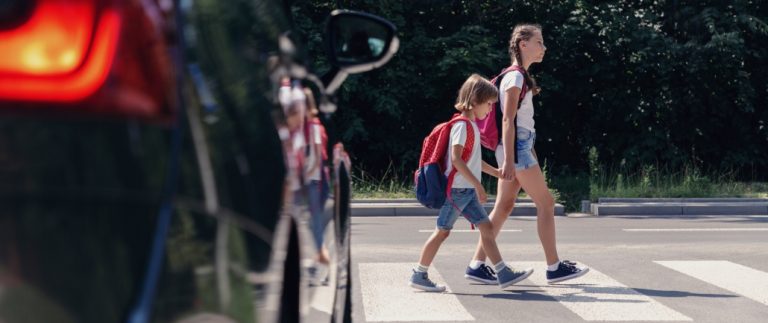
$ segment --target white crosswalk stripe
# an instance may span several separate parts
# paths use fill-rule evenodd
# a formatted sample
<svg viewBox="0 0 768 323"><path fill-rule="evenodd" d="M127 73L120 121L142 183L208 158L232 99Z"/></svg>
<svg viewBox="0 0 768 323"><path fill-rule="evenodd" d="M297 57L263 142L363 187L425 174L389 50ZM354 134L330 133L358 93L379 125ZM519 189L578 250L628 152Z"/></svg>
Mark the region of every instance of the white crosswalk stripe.
<svg viewBox="0 0 768 323"><path fill-rule="evenodd" d="M693 321L689 317L623 284L592 267L587 275L566 282L549 285L543 272L546 265L542 262L509 262L515 269L534 268L538 272L528 278L531 283L553 298L561 305L586 321ZM473 315L462 304L457 296L451 293L450 288L444 293L433 293L418 291L410 287L407 282L414 263L359 263L359 276L365 317L367 322L450 321L475 321ZM650 266L655 263L670 269L670 275L684 274L768 306L768 273L728 261L672 261L648 261ZM429 271L430 278L437 283L446 282L434 266Z"/></svg>
<svg viewBox="0 0 768 323"><path fill-rule="evenodd" d="M728 261L716 261L654 261L656 263L679 272L751 299L768 306L768 273Z"/></svg>
<svg viewBox="0 0 768 323"><path fill-rule="evenodd" d="M554 285L548 285L545 275L539 274L530 275L529 279L564 306L587 321L691 321L692 319L656 301L648 296L641 294L625 285L590 267L590 272L579 278ZM546 267L543 262L513 262L509 264L515 268L532 268L543 271Z"/></svg>
<svg viewBox="0 0 768 323"><path fill-rule="evenodd" d="M444 293L433 293L417 291L407 285L414 263L360 263L359 268L363 305L366 321L371 322L435 321L475 321L474 317L465 309L456 296L450 293L450 288ZM429 273L431 279L441 284L444 280L435 268L430 268Z"/></svg>

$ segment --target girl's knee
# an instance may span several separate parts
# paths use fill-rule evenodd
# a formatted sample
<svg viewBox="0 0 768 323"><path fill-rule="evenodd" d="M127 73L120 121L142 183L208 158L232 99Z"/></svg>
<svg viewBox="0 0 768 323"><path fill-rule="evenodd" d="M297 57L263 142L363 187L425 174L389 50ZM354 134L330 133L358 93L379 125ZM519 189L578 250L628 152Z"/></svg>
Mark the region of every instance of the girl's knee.
<svg viewBox="0 0 768 323"><path fill-rule="evenodd" d="M450 234L450 230L442 230L438 229L436 233L436 237L441 240L445 240Z"/></svg>
<svg viewBox="0 0 768 323"><path fill-rule="evenodd" d="M481 235L488 234L494 235L493 234L493 224L491 221L487 221L482 223L476 224L476 226L480 232Z"/></svg>
<svg viewBox="0 0 768 323"><path fill-rule="evenodd" d="M534 201L537 207L550 208L554 208L555 202L554 198L548 191L547 194L544 196Z"/></svg>
<svg viewBox="0 0 768 323"><path fill-rule="evenodd" d="M512 202L498 202L494 207L494 211L493 209L494 216L498 217L499 216L503 216L505 217L510 215L513 210L515 205L514 201L510 201Z"/></svg>

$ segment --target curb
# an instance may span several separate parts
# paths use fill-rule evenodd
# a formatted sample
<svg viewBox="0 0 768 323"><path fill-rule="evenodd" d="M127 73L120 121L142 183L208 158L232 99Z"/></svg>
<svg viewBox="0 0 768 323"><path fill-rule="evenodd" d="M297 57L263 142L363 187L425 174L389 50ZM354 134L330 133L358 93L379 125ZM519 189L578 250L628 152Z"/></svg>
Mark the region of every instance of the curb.
<svg viewBox="0 0 768 323"><path fill-rule="evenodd" d="M656 199L648 198L599 198L598 203L589 205L589 211L596 216L617 215L653 215L676 216L721 215L768 215L768 199L750 198L660 198Z"/></svg>
<svg viewBox="0 0 768 323"><path fill-rule="evenodd" d="M376 202L353 200L351 204L351 216L432 216L437 215L438 209L430 209L425 207L413 200L409 202ZM536 215L536 209L534 204L530 202L523 202L526 200L519 200L520 202L516 203L513 211L509 216L527 216ZM560 216L565 215L565 211L564 206L560 204L555 204L555 215ZM490 202L482 205L488 213L493 209L493 203Z"/></svg>

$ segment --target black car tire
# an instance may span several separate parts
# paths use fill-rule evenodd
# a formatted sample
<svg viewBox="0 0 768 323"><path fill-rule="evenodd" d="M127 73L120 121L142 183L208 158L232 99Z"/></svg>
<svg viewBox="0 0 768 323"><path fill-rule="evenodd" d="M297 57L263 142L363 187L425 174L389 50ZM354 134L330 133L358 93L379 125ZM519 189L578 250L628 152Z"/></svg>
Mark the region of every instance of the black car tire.
<svg viewBox="0 0 768 323"><path fill-rule="evenodd" d="M348 247L347 250L348 255L347 258L348 259L347 264L347 272L346 293L344 309L343 318L344 323L352 323L352 286L351 255L351 248Z"/></svg>
<svg viewBox="0 0 768 323"><path fill-rule="evenodd" d="M300 255L297 224L291 219L288 247L284 265L283 280L283 285L280 306L280 317L279 322L299 322L300 318L300 302L299 298L300 292L301 278Z"/></svg>

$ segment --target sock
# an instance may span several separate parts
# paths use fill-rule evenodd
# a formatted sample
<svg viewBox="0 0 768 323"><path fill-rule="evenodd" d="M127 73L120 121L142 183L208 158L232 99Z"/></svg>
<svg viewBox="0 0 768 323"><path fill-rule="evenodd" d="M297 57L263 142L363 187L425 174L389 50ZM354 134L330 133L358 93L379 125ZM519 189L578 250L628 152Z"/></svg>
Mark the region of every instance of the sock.
<svg viewBox="0 0 768 323"><path fill-rule="evenodd" d="M474 260L472 262L471 260L469 267L474 270L475 270L479 268L486 263L484 261Z"/></svg>
<svg viewBox="0 0 768 323"><path fill-rule="evenodd" d="M494 267L497 273L503 269L507 266L505 262L502 260L494 265Z"/></svg>
<svg viewBox="0 0 768 323"><path fill-rule="evenodd" d="M547 270L550 271L556 271L559 267L560 261L558 261L550 266L549 264Z"/></svg>
<svg viewBox="0 0 768 323"><path fill-rule="evenodd" d="M420 264L417 264L416 268L414 269L418 272L427 272L429 267L430 266L424 266Z"/></svg>

